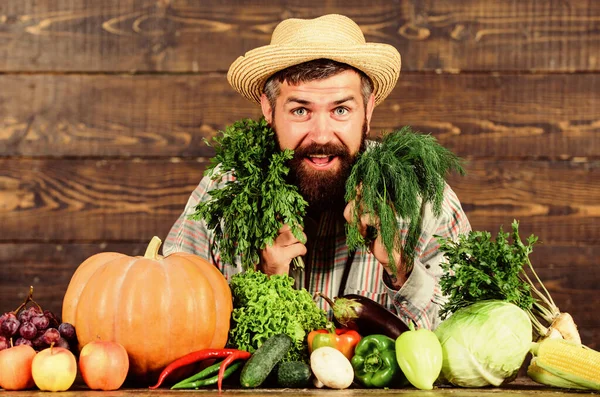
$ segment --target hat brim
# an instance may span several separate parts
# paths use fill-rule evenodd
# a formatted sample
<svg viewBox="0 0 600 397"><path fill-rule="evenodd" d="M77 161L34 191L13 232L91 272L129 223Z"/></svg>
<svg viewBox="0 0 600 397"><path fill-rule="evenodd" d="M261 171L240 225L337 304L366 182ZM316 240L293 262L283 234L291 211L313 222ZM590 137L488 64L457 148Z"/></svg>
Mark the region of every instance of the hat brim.
<svg viewBox="0 0 600 397"><path fill-rule="evenodd" d="M230 66L227 76L229 82L233 88L249 100L259 103L267 79L275 73L288 67L312 60L323 58L332 60L350 65L364 72L373 82L375 106L380 104L394 88L400 74L401 60L400 55L396 49L388 44L376 43L366 43L359 45L333 48L329 46L312 46L308 48L301 48L277 45L269 45L250 50L243 56L238 57Z"/></svg>

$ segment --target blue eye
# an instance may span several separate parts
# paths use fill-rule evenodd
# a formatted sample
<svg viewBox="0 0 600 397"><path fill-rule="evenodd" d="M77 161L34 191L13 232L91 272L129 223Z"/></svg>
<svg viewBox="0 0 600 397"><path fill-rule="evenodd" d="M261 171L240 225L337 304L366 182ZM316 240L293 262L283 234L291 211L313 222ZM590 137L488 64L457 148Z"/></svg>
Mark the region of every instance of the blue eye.
<svg viewBox="0 0 600 397"><path fill-rule="evenodd" d="M341 116L346 115L348 113L348 109L344 107L339 107L334 110L334 111L336 115Z"/></svg>
<svg viewBox="0 0 600 397"><path fill-rule="evenodd" d="M307 112L306 108L297 108L292 111L292 113L298 116L304 116L308 113Z"/></svg>

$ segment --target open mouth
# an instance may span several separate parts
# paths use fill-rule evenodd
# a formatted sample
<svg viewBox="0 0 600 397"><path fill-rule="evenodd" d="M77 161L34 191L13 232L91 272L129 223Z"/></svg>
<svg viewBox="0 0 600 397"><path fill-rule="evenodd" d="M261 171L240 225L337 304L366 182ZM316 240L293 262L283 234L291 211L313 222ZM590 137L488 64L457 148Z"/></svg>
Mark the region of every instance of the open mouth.
<svg viewBox="0 0 600 397"><path fill-rule="evenodd" d="M319 168L325 168L329 166L334 163L334 160L338 158L338 157L334 155L320 154L314 154L312 155L307 155L306 160L312 165Z"/></svg>

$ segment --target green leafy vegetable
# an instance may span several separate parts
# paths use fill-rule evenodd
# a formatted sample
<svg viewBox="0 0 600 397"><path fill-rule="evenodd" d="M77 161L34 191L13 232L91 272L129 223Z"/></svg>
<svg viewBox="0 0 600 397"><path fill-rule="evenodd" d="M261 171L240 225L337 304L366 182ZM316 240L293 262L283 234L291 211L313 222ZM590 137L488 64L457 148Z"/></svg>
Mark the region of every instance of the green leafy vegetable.
<svg viewBox="0 0 600 397"><path fill-rule="evenodd" d="M274 133L263 117L258 121L247 119L238 121L213 138L216 153L205 173L215 181L219 180L227 173L234 173L235 180L227 183L221 188L209 191L211 198L207 201L199 202L190 218L196 220L205 220L209 228L215 230L216 242L220 250L223 262L233 264L235 256L240 254L243 269L253 269L259 261L259 251L272 244L277 235L282 223L290 226L292 234L303 243L305 238L302 232L303 218L307 204L294 185L286 183L285 178L290 169L284 164L293 157L293 150L280 151L276 142ZM295 259L295 266L303 268L302 261L300 257Z"/></svg>
<svg viewBox="0 0 600 397"><path fill-rule="evenodd" d="M519 224L515 219L512 224L512 234L503 232L502 226L494 241L490 232L484 231L474 231L461 235L457 241L446 238L439 238L440 249L444 254L446 260L440 265L445 272L440 281L441 292L448 296L448 300L441 310L440 315L444 318L462 308L483 300L500 300L512 303L524 310L528 315L533 325L534 331L540 337L546 336L550 329L541 322L551 327L557 318L563 318L558 308L536 273L529 258L538 237L532 234L527 240L527 244L522 243L518 230ZM539 290L532 278L540 285ZM562 328L560 332L566 335Z"/></svg>
<svg viewBox="0 0 600 397"><path fill-rule="evenodd" d="M507 302L495 300L478 302L458 310L436 328L435 333L441 343L443 359L441 374L441 378L456 386L469 387L481 387L489 385L499 386L512 380L517 374L531 346L532 338L532 325L527 313L515 305Z"/></svg>
<svg viewBox="0 0 600 397"><path fill-rule="evenodd" d="M373 237L364 239L357 228L362 214L374 214L380 218L379 232L389 257L393 258L394 249L402 252L403 264L408 272L412 267L416 245L421 234L422 210L425 203L432 202L435 216L440 214L444 194L446 173L453 169L463 174L464 170L458 157L438 143L433 136L415 133L407 126L400 130L384 135L381 142L370 147L360 156L351 173L346 185L346 201L355 200L353 220L347 227L347 242L349 249L353 250L369 244ZM397 221L397 216L409 222L409 230L403 244L400 226ZM392 270L397 271L395 265Z"/></svg>
<svg viewBox="0 0 600 397"><path fill-rule="evenodd" d="M294 342L283 361L301 361L308 362L308 353L307 336L310 331L325 327L327 320L326 313L317 307L309 293L304 289L298 290L294 289L294 279L286 275L275 275L269 276L253 270L233 275L230 283L234 307L228 343L233 347L253 353L262 343L275 334L284 333L290 336Z"/></svg>

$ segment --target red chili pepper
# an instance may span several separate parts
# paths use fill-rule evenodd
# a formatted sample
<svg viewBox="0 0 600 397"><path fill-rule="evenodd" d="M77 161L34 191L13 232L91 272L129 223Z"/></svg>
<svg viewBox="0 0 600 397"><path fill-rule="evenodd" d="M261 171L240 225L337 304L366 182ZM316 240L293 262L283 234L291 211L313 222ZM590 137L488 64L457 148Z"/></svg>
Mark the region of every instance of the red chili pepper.
<svg viewBox="0 0 600 397"><path fill-rule="evenodd" d="M176 369L210 358L218 358L227 357L239 351L238 349L228 349L203 349L188 354L177 359L168 365L160 374L157 384L148 388L152 389L156 389L161 386L166 377L172 373Z"/></svg>
<svg viewBox="0 0 600 397"><path fill-rule="evenodd" d="M225 358L220 365L218 376L218 389L220 393L222 389L222 383L224 374L226 369L228 365L234 361L239 359L246 360L250 358L251 354L246 351L239 350Z"/></svg>
<svg viewBox="0 0 600 397"><path fill-rule="evenodd" d="M311 331L307 337L307 341L309 349L309 353L320 347L327 346L333 347L341 352L350 360L354 354L354 350L356 346L361 339L361 335L357 331L346 328L337 328L330 322L328 322L325 329Z"/></svg>

